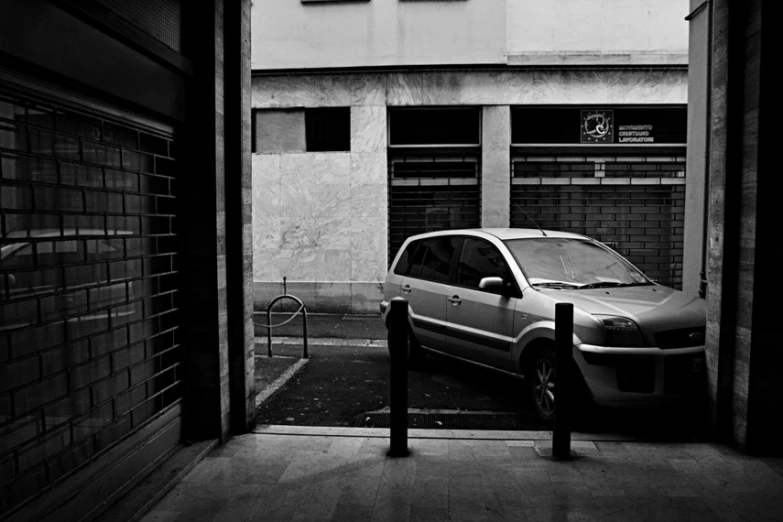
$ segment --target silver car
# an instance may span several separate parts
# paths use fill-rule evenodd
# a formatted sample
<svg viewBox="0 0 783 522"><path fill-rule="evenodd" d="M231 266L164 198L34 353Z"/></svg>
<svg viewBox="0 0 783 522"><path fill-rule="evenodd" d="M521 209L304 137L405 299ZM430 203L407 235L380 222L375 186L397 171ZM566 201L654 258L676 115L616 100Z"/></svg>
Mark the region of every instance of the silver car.
<svg viewBox="0 0 783 522"><path fill-rule="evenodd" d="M555 412L554 338L556 303L567 302L574 304L574 359L579 370L581 394L604 406L658 406L677 402L686 397L703 378L706 313L705 300L652 282L643 273L609 247L593 239L578 234L536 229L480 229L431 232L408 238L393 261L384 286L384 299L380 306L383 319L388 326L389 301L398 295L409 301L409 361L415 366L425 350L516 375L524 375L539 417L548 421Z"/></svg>

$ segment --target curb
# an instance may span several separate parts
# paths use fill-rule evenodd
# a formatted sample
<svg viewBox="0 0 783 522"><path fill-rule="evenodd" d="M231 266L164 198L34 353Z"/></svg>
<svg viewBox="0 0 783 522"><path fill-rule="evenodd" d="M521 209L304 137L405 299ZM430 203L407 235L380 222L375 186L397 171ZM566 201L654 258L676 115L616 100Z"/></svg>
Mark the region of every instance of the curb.
<svg viewBox="0 0 783 522"><path fill-rule="evenodd" d="M544 447L551 444L553 433L547 430L539 431L483 430L416 429L410 428L408 432L408 439L482 440L521 441L533 441L538 442ZM313 426L274 425L259 425L251 432L257 435L287 435L310 436L355 437L370 438L390 438L390 428L327 427ZM637 437L612 434L602 434L573 432L571 436L571 446L578 449L590 448L595 442L651 442Z"/></svg>
<svg viewBox="0 0 783 522"><path fill-rule="evenodd" d="M256 408L260 407L264 402L268 400L290 379L309 362L309 359L300 359L279 376L278 378L256 395L256 399L255 404Z"/></svg>
<svg viewBox="0 0 783 522"><path fill-rule="evenodd" d="M380 348L387 348L388 344L386 340L376 339L318 338L308 338L308 345L327 346L350 346ZM272 345L297 345L301 346L303 342L301 337L273 337L272 341ZM255 345L267 345L267 339L264 337L255 337Z"/></svg>

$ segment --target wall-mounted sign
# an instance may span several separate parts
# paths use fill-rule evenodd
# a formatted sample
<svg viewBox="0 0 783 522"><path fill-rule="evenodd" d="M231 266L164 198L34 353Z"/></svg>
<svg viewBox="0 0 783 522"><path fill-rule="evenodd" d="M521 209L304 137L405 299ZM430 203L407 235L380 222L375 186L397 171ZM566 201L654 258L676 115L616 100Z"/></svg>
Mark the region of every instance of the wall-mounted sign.
<svg viewBox="0 0 783 522"><path fill-rule="evenodd" d="M618 132L618 143L654 143L653 125L649 124L642 124L638 125L634 124L626 124L617 126Z"/></svg>
<svg viewBox="0 0 783 522"><path fill-rule="evenodd" d="M581 143L614 143L614 110L581 110L581 126L580 139Z"/></svg>
<svg viewBox="0 0 783 522"><path fill-rule="evenodd" d="M623 145L639 146L668 144L682 146L686 144L687 112L685 107L662 106L656 107L638 107L604 106L598 107L515 107L511 109L512 123L512 143L516 145L544 144Z"/></svg>

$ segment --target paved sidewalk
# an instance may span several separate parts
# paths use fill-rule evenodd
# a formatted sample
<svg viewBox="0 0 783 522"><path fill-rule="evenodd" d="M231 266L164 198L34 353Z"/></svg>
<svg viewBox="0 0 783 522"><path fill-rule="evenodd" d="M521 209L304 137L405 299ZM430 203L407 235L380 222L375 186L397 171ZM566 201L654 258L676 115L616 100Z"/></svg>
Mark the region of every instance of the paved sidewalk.
<svg viewBox="0 0 783 522"><path fill-rule="evenodd" d="M538 433L478 432L463 433L419 432L409 440L412 456L396 460L386 457L388 430L321 431L328 435L314 435L312 429L269 426L229 441L196 466L143 520L147 522L159 521L332 520L336 521L543 520L780 520L783 510L783 459L749 458L723 446L708 444L661 444L613 441L575 441L576 459L564 463L550 458L551 444Z"/></svg>

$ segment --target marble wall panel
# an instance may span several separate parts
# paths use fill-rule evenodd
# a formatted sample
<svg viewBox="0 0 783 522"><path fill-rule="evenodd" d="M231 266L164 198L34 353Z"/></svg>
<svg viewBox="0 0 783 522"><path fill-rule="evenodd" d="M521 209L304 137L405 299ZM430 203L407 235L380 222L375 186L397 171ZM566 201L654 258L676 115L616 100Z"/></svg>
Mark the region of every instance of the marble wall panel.
<svg viewBox="0 0 783 522"><path fill-rule="evenodd" d="M252 154L252 185L268 183L279 183L280 179L280 168L281 154Z"/></svg>
<svg viewBox="0 0 783 522"><path fill-rule="evenodd" d="M267 183L269 184L254 184L252 188L253 212L254 219L257 217L277 217L281 215L281 201L280 196L281 192L279 184Z"/></svg>
<svg viewBox="0 0 783 522"><path fill-rule="evenodd" d="M322 248L318 250L318 256L316 272L313 276L316 281L349 281L351 277L351 263L352 255L349 250Z"/></svg>
<svg viewBox="0 0 783 522"><path fill-rule="evenodd" d="M387 269L387 262L385 248L384 251L372 251L358 250L352 251L351 260L351 281L358 282L366 281L377 282L381 282L385 280Z"/></svg>
<svg viewBox="0 0 783 522"><path fill-rule="evenodd" d="M350 225L351 251L354 252L363 250L376 252L385 251L387 244L387 219L384 217L370 218L367 217L363 218L353 218Z"/></svg>
<svg viewBox="0 0 783 522"><path fill-rule="evenodd" d="M386 94L387 74L366 74L348 75L351 92L351 106L384 106L386 103Z"/></svg>
<svg viewBox="0 0 783 522"><path fill-rule="evenodd" d="M507 157L510 144L510 106L491 106L483 108L482 115L482 151L487 151L504 153Z"/></svg>
<svg viewBox="0 0 783 522"><path fill-rule="evenodd" d="M253 257L254 255L253 272L254 281L281 281L283 276L281 264L279 259L281 251L279 249L269 250L261 249L254 246Z"/></svg>
<svg viewBox="0 0 783 522"><path fill-rule="evenodd" d="M295 154L282 154L280 157L280 181L282 186L289 185L306 184L311 185L316 183L316 178L315 163L316 155L312 153L297 153Z"/></svg>
<svg viewBox="0 0 783 522"><path fill-rule="evenodd" d="M460 73L445 72L443 73L435 73L423 74L421 83L422 87L418 104L425 105L456 105L460 103L460 95L463 75Z"/></svg>
<svg viewBox="0 0 783 522"><path fill-rule="evenodd" d="M420 73L391 73L387 75L386 86L386 105L391 106L400 106L419 105L422 98L423 82L423 75Z"/></svg>
<svg viewBox="0 0 783 522"><path fill-rule="evenodd" d="M281 185L280 194L281 192L281 216L288 217L312 217L317 215L319 198L319 186L309 183L295 183L293 184Z"/></svg>
<svg viewBox="0 0 783 522"><path fill-rule="evenodd" d="M280 231L281 239L280 248L285 251L292 252L301 252L305 250L312 250L317 248L319 244L321 234L321 230L314 218L302 218L284 217L280 219Z"/></svg>
<svg viewBox="0 0 783 522"><path fill-rule="evenodd" d="M294 250L281 250L279 258L281 275L291 281L314 281L318 270L318 250L314 248L302 248Z"/></svg>
<svg viewBox="0 0 783 522"><path fill-rule="evenodd" d="M350 178L352 158L352 153L327 152L323 153L315 153L314 162L316 183L321 184L346 184L350 183Z"/></svg>
<svg viewBox="0 0 783 522"><path fill-rule="evenodd" d="M256 76L252 78L251 100L252 108L282 108L318 106L322 97L316 94L314 76L309 75L305 76L292 75L276 76L267 76Z"/></svg>
<svg viewBox="0 0 783 522"><path fill-rule="evenodd" d="M254 247L264 250L279 250L282 246L281 221L281 217L262 217L256 218L254 215L253 224L253 232L252 230L253 239L252 243Z"/></svg>
<svg viewBox="0 0 783 522"><path fill-rule="evenodd" d="M347 107L351 105L352 91L352 78L345 75L313 75L314 93L316 100L316 106L321 107Z"/></svg>
<svg viewBox="0 0 783 522"><path fill-rule="evenodd" d="M388 188L386 184L365 184L367 185L351 186L351 198L350 202L351 206L351 215L353 218L366 217L382 217L387 215Z"/></svg>
<svg viewBox="0 0 783 522"><path fill-rule="evenodd" d="M388 176L387 155L385 151L381 153L352 153L350 160L350 185L355 186L375 184L385 184Z"/></svg>
<svg viewBox="0 0 783 522"><path fill-rule="evenodd" d="M348 217L350 214L350 186L347 184L318 184L310 187L314 192L313 206L311 215L319 219L327 217Z"/></svg>
<svg viewBox="0 0 783 522"><path fill-rule="evenodd" d="M463 77L459 103L469 105L510 105L528 103L531 96L535 96L534 87L531 81L532 74L526 70L516 72L494 72L466 73Z"/></svg>
<svg viewBox="0 0 783 522"><path fill-rule="evenodd" d="M324 248L344 250L348 251L351 247L351 237L349 232L351 228L351 216L342 216L326 217L322 216L315 219L319 232L317 242L318 248Z"/></svg>
<svg viewBox="0 0 783 522"><path fill-rule="evenodd" d="M382 106L357 106L351 108L351 152L385 152L387 145L387 130L386 107Z"/></svg>

